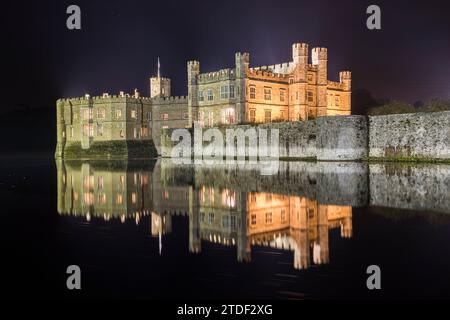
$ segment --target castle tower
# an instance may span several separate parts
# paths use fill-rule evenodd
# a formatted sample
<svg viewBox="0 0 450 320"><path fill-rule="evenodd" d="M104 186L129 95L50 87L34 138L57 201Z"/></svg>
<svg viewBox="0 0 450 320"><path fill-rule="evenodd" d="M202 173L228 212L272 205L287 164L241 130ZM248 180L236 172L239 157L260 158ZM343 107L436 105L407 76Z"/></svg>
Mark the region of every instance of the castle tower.
<svg viewBox="0 0 450 320"><path fill-rule="evenodd" d="M150 80L150 96L151 98L160 97L169 97L171 94L171 83L169 78L164 78L160 76L160 65L159 56L158 59L158 67L157 76L155 77L151 77Z"/></svg>
<svg viewBox="0 0 450 320"><path fill-rule="evenodd" d="M235 91L236 101L236 120L235 118L236 123L243 123L245 120L245 102L246 98L245 95L246 91L245 82L246 74L249 67L249 53L243 53L237 52L235 55L236 87Z"/></svg>
<svg viewBox="0 0 450 320"><path fill-rule="evenodd" d="M351 112L351 88L352 76L350 71L343 71L339 73L340 77L340 83L342 83L344 92L342 94L342 109L349 112L347 113L350 114Z"/></svg>
<svg viewBox="0 0 450 320"><path fill-rule="evenodd" d="M198 114L198 94L197 77L200 73L200 62L195 60L187 62L188 82L188 109L189 125L193 127L193 122L197 120Z"/></svg>
<svg viewBox="0 0 450 320"><path fill-rule="evenodd" d="M293 78L290 82L289 87L290 100L289 107L289 121L307 120L307 99L306 95L307 87L307 79L308 57L308 44L304 43L296 43L292 45L292 56L294 65Z"/></svg>
<svg viewBox="0 0 450 320"><path fill-rule="evenodd" d="M316 116L325 116L327 113L327 82L328 84L327 77L327 49L318 47L312 49L312 64L317 66L317 82L316 99L317 103L316 105L317 109Z"/></svg>

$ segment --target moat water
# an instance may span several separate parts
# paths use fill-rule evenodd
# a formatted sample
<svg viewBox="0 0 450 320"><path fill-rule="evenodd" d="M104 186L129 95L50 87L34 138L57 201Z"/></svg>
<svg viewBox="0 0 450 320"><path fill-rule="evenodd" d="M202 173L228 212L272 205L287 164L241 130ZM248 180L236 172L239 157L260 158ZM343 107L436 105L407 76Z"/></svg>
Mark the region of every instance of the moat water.
<svg viewBox="0 0 450 320"><path fill-rule="evenodd" d="M0 160L0 183L2 206L3 289L11 296L74 298L142 298L190 300L196 299L304 299L337 298L450 298L450 165L281 162L278 174L263 176L258 167L174 166L168 160L119 162L87 161L56 161L37 157L32 159L4 158ZM66 287L66 267L78 264L82 273L82 291L69 291ZM381 269L381 290L367 290L367 268L375 264Z"/></svg>

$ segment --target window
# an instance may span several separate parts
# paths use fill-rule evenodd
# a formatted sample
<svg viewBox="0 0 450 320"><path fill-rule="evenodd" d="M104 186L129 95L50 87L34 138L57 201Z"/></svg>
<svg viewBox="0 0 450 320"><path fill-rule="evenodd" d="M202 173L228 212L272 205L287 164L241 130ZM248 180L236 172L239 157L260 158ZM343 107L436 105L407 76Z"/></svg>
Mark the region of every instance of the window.
<svg viewBox="0 0 450 320"><path fill-rule="evenodd" d="M308 91L307 94L308 103L309 102L313 102L314 100L314 96L312 91Z"/></svg>
<svg viewBox="0 0 450 320"><path fill-rule="evenodd" d="M253 123L256 122L256 109L250 109L249 114L249 121Z"/></svg>
<svg viewBox="0 0 450 320"><path fill-rule="evenodd" d="M74 136L74 130L73 126L70 126L70 137L73 138Z"/></svg>
<svg viewBox="0 0 450 320"><path fill-rule="evenodd" d="M293 84L293 78L290 78L289 81L290 84Z"/></svg>
<svg viewBox="0 0 450 320"><path fill-rule="evenodd" d="M123 195L121 194L117 194L116 197L116 204L123 204Z"/></svg>
<svg viewBox="0 0 450 320"><path fill-rule="evenodd" d="M250 86L250 99L255 99L256 97L256 87L254 86Z"/></svg>
<svg viewBox="0 0 450 320"><path fill-rule="evenodd" d="M214 213L209 213L208 216L208 223L211 224L214 222L215 218L215 217Z"/></svg>
<svg viewBox="0 0 450 320"><path fill-rule="evenodd" d="M116 118L119 119L122 117L122 110L118 109L117 111L116 109Z"/></svg>
<svg viewBox="0 0 450 320"><path fill-rule="evenodd" d="M103 136L103 124L99 123L98 125L97 123L97 135L99 136Z"/></svg>
<svg viewBox="0 0 450 320"><path fill-rule="evenodd" d="M209 112L208 123L209 127L213 127L214 125L214 112L212 111Z"/></svg>
<svg viewBox="0 0 450 320"><path fill-rule="evenodd" d="M280 89L280 101L283 102L285 101L285 89Z"/></svg>
<svg viewBox="0 0 450 320"><path fill-rule="evenodd" d="M184 113L183 111L182 118L184 119L188 119L189 117L189 113L185 111Z"/></svg>
<svg viewBox="0 0 450 320"><path fill-rule="evenodd" d="M98 179L98 189L103 189L104 187L104 181L103 176L99 176Z"/></svg>
<svg viewBox="0 0 450 320"><path fill-rule="evenodd" d="M222 219L222 227L225 228L235 229L236 227L236 216L232 215L230 216L223 216Z"/></svg>
<svg viewBox="0 0 450 320"><path fill-rule="evenodd" d="M102 193L98 195L98 202L101 206L102 205L106 204L106 194L104 193Z"/></svg>
<svg viewBox="0 0 450 320"><path fill-rule="evenodd" d="M85 120L89 120L93 118L93 109L91 108L86 108L82 110L82 118Z"/></svg>
<svg viewBox="0 0 450 320"><path fill-rule="evenodd" d="M335 105L337 108L340 104L340 98L341 97L337 96L335 98Z"/></svg>
<svg viewBox="0 0 450 320"><path fill-rule="evenodd" d="M198 91L198 101L204 101L204 96L203 91Z"/></svg>
<svg viewBox="0 0 450 320"><path fill-rule="evenodd" d="M87 205L93 205L94 201L94 194L91 192L86 192L83 194L84 198L84 203Z"/></svg>
<svg viewBox="0 0 450 320"><path fill-rule="evenodd" d="M91 124L85 124L83 127L83 134L84 136L93 137L94 135L93 125Z"/></svg>
<svg viewBox="0 0 450 320"><path fill-rule="evenodd" d="M147 125L143 125L141 129L141 136L144 137L148 137L149 133L149 130Z"/></svg>
<svg viewBox="0 0 450 320"><path fill-rule="evenodd" d="M131 195L131 200L132 204L136 204L137 200L137 196L136 192L133 192Z"/></svg>
<svg viewBox="0 0 450 320"><path fill-rule="evenodd" d="M224 85L222 86L221 87L221 93L220 95L221 99L228 99L229 97L229 87L228 85Z"/></svg>
<svg viewBox="0 0 450 320"><path fill-rule="evenodd" d="M105 108L99 108L97 111L97 118L102 119L104 119L106 116L106 112Z"/></svg>
<svg viewBox="0 0 450 320"><path fill-rule="evenodd" d="M199 111L198 114L198 120L201 127L205 126L204 125L204 111Z"/></svg>
<svg viewBox="0 0 450 320"><path fill-rule="evenodd" d="M229 108L222 110L222 123L225 124L233 124L235 121L235 110L232 108Z"/></svg>
<svg viewBox="0 0 450 320"><path fill-rule="evenodd" d="M136 128L133 128L133 135L135 139L139 139L140 137L140 133L138 129L139 128L134 127Z"/></svg>
<svg viewBox="0 0 450 320"><path fill-rule="evenodd" d="M308 82L312 82L313 80L313 76L310 74L308 74Z"/></svg>
<svg viewBox="0 0 450 320"><path fill-rule="evenodd" d="M212 89L208 89L207 94L208 101L213 101L213 94Z"/></svg>
<svg viewBox="0 0 450 320"><path fill-rule="evenodd" d="M229 90L229 95L230 99L234 99L235 97L235 87L234 85L230 85Z"/></svg>
<svg viewBox="0 0 450 320"><path fill-rule="evenodd" d="M265 220L266 224L268 224L272 223L272 212L267 212L265 216Z"/></svg>
<svg viewBox="0 0 450 320"><path fill-rule="evenodd" d="M149 121L151 121L152 115L151 117L151 112L146 112L146 119Z"/></svg>
<svg viewBox="0 0 450 320"><path fill-rule="evenodd" d="M271 111L269 110L265 110L265 120L266 124L267 122L271 122Z"/></svg>
<svg viewBox="0 0 450 320"><path fill-rule="evenodd" d="M251 225L256 225L257 219L257 218L256 214L252 214L251 217Z"/></svg>
<svg viewBox="0 0 450 320"><path fill-rule="evenodd" d="M235 191L232 191L228 189L224 189L222 192L222 205L229 208L234 208L236 204L236 195Z"/></svg>
<svg viewBox="0 0 450 320"><path fill-rule="evenodd" d="M269 87L265 87L264 90L264 99L267 100L271 100L271 88Z"/></svg>
<svg viewBox="0 0 450 320"><path fill-rule="evenodd" d="M286 210L282 209L284 210L281 210L281 221L284 222L286 221Z"/></svg>
<svg viewBox="0 0 450 320"><path fill-rule="evenodd" d="M137 115L136 110L131 110L131 118L136 119L137 117Z"/></svg>
<svg viewBox="0 0 450 320"><path fill-rule="evenodd" d="M162 117L161 117L163 121L165 121L169 120L169 116L168 113L166 113L162 114Z"/></svg>

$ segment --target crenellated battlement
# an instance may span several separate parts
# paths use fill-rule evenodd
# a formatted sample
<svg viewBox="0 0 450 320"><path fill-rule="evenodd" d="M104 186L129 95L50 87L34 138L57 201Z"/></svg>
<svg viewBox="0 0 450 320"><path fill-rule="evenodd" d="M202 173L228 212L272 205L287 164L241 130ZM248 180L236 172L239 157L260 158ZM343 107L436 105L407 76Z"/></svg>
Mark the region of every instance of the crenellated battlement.
<svg viewBox="0 0 450 320"><path fill-rule="evenodd" d="M210 82L221 81L225 80L234 79L235 75L235 69L228 68L226 69L222 69L218 71L216 71L205 73L199 74L197 79L202 82Z"/></svg>
<svg viewBox="0 0 450 320"><path fill-rule="evenodd" d="M328 81L327 83L327 87L328 89L337 90L344 90L344 84L341 82Z"/></svg>
<svg viewBox="0 0 450 320"><path fill-rule="evenodd" d="M321 47L317 47L312 49L312 61L314 65L320 64L319 63L319 61L327 60L327 48Z"/></svg>
<svg viewBox="0 0 450 320"><path fill-rule="evenodd" d="M272 72L272 70L267 66L261 66L263 67L253 68L248 70L247 76L250 78L257 79L261 79L273 81L288 81L288 75L279 73Z"/></svg>
<svg viewBox="0 0 450 320"><path fill-rule="evenodd" d="M187 103L188 97L186 96L171 96L169 97L159 97L151 99L154 105L167 105L180 104Z"/></svg>

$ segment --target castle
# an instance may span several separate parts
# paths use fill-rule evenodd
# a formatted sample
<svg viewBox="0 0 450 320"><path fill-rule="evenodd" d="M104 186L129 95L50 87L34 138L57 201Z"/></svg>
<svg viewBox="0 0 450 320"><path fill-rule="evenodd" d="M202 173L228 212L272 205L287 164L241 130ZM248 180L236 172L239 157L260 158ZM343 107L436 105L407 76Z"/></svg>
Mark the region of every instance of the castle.
<svg viewBox="0 0 450 320"><path fill-rule="evenodd" d="M60 215L71 215L84 218L88 221L99 219L124 222L133 219L137 225L146 219L151 221L149 233L154 237L159 238L159 251L163 250L162 239L166 235L180 230L173 230L172 216L183 216L189 219L189 252L198 254L204 249L205 241L235 248L237 261L251 261L252 246L270 247L293 252L293 268L298 269L305 269L313 265L327 264L329 260L329 230L340 230L341 238L351 238L353 233L351 206L326 204L299 194L290 195L260 191L253 191L236 182L227 183L227 187L211 185L218 179L217 172L198 170L192 171L172 167L158 161L153 168L151 161L133 162L118 161L112 166L106 161L71 161L57 160L57 210ZM313 190L317 187L315 183L310 185ZM283 172L284 176L295 173Z"/></svg>
<svg viewBox="0 0 450 320"><path fill-rule="evenodd" d="M340 82L327 81L327 65L328 57L326 48L313 48L310 63L308 44L297 43L292 45L292 61L271 66L249 67L249 53L235 53L235 67L201 74L199 61L187 61L188 95L179 97L171 96L171 80L160 76L158 60L158 75L150 79L150 97L142 97L137 90L131 95L122 92L118 95L86 96L81 98L61 99L57 100L57 144L55 157L78 158L97 156L106 157L144 157L156 155L160 140L161 128L190 128L196 120L202 127L211 127L250 123L263 123L285 121L303 121L331 115L351 115L351 72L347 71L340 72Z"/></svg>

